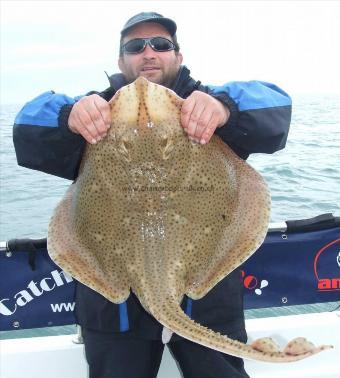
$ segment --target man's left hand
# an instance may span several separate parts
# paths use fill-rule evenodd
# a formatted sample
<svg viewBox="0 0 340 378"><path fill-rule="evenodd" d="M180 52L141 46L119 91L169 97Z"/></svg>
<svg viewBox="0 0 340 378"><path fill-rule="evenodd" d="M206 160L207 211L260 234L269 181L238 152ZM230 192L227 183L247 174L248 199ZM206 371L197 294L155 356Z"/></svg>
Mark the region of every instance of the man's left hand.
<svg viewBox="0 0 340 378"><path fill-rule="evenodd" d="M218 100L203 92L198 91L194 91L188 98L184 100L181 111L181 122L182 126L187 133L190 139L202 144L208 143L217 128L222 126L228 121L230 114L229 109Z"/></svg>

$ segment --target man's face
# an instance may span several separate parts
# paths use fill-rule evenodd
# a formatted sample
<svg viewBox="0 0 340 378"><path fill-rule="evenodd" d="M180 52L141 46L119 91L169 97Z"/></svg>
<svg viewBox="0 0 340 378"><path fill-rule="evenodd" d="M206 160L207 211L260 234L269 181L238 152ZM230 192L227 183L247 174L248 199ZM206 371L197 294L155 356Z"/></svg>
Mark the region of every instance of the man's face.
<svg viewBox="0 0 340 378"><path fill-rule="evenodd" d="M177 53L173 50L169 51L161 52L154 51L148 44L141 53L135 54L124 54L119 59L118 64L121 71L128 82L132 82L140 76L146 77L149 81L169 87L170 87L175 78L183 59L181 53ZM157 23L147 22L136 26L124 37L123 44L133 39L138 38L164 37L172 41L171 37L165 28L161 25Z"/></svg>

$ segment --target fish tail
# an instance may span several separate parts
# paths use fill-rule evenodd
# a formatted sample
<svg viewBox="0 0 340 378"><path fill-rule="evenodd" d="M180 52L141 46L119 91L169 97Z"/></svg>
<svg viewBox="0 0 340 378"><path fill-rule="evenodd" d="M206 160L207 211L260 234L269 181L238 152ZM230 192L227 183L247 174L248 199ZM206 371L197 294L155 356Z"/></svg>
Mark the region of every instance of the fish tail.
<svg viewBox="0 0 340 378"><path fill-rule="evenodd" d="M220 352L247 359L269 362L291 362L300 360L311 356L324 350L332 348L332 346L324 345L316 347L305 339L299 338L293 340L281 351L271 338L258 339L250 345L232 339L227 336L211 330L201 325L190 318L185 313L177 303L168 302L162 306L158 307L162 311L152 311L153 315L161 324L177 334L189 340Z"/></svg>

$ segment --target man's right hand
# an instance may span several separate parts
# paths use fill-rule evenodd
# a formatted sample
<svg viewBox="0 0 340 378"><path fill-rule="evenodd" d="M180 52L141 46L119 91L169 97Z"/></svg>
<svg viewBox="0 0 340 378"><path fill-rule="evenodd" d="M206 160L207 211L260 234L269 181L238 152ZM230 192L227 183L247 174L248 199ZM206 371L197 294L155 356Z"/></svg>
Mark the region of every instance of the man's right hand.
<svg viewBox="0 0 340 378"><path fill-rule="evenodd" d="M73 105L68 121L69 129L74 133L82 135L88 143L94 144L101 140L106 135L111 123L111 113L109 103L98 95L95 94L83 97Z"/></svg>

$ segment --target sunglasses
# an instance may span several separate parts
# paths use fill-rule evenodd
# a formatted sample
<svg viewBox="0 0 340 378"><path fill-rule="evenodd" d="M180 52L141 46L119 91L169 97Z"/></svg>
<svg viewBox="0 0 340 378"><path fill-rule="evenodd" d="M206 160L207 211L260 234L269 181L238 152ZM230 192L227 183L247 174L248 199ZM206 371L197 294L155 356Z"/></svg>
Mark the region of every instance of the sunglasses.
<svg viewBox="0 0 340 378"><path fill-rule="evenodd" d="M153 37L151 38L140 38L132 39L122 46L122 52L128 54L138 54L144 51L144 50L148 44L154 51L158 52L162 52L169 51L177 49L176 48L175 44L171 41L163 37Z"/></svg>

